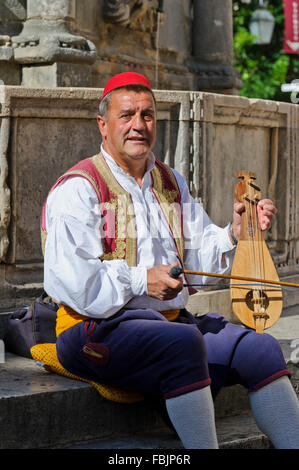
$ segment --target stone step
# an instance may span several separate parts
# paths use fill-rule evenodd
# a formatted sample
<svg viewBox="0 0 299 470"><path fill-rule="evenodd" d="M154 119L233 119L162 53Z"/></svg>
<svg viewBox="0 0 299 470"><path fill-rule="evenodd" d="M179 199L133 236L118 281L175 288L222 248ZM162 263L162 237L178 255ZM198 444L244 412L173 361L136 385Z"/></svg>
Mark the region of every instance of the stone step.
<svg viewBox="0 0 299 470"><path fill-rule="evenodd" d="M0 445L0 449L19 448L84 448L92 445L96 448L125 448L130 441L133 448L181 448L179 440L149 403L123 404L115 403L105 399L89 384L73 380L50 373L30 359L23 358L7 353L5 357L5 363L0 364ZM270 445L267 439L258 430L252 418L246 391L241 386L234 386L222 390L215 402L215 411L219 444L224 448L268 448Z"/></svg>
<svg viewBox="0 0 299 470"><path fill-rule="evenodd" d="M221 449L269 449L273 447L269 440L257 427L251 413L223 418L216 418L216 426L218 442ZM101 440L86 442L75 443L64 447L68 449L157 449L183 449L182 444L175 433L167 429L157 429L150 432L115 435L110 436Z"/></svg>
<svg viewBox="0 0 299 470"><path fill-rule="evenodd" d="M160 415L149 403L123 404L115 403L105 399L89 384L56 375L48 372L33 360L6 353L4 363L0 365L0 433L1 437L0 448L9 448L19 446L23 448L34 447L49 447L68 444L74 442L84 440L103 439L112 435L118 434L151 432L159 428L169 431ZM238 386L234 386L223 390L215 402L215 410L217 418L239 414L249 410L248 396L245 390Z"/></svg>
<svg viewBox="0 0 299 470"><path fill-rule="evenodd" d="M160 441L161 448L180 444L177 438L165 424L160 415L147 403L140 403L131 405L114 403L101 397L95 389L88 384L49 373L30 359L23 358L6 352L4 363L0 364L0 448L56 448L86 445L108 446L110 448L119 448L114 446L127 446L129 437L136 436L134 449L148 445L155 449ZM267 448L269 442L257 429L251 417L247 392L242 386L234 386L222 390L215 402L215 411L220 445L224 447L243 448ZM295 351L292 344L295 338L299 338L297 307L288 310L271 330L271 334L277 337L280 343L289 367L293 373L292 382L295 389L299 393L299 355Z"/></svg>

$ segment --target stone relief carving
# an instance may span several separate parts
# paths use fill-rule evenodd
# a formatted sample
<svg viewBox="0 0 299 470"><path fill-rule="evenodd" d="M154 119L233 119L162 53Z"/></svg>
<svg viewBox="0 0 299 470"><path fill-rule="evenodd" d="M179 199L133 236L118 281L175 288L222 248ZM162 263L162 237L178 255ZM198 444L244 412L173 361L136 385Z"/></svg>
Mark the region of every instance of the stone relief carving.
<svg viewBox="0 0 299 470"><path fill-rule="evenodd" d="M47 30L47 25L42 25L37 28L28 22L24 27L22 34L12 39L15 60L20 63L46 63L58 61L85 63L90 64L94 62L96 58L96 48L92 42L83 37L70 34L67 30L66 26L60 24L55 28L51 28Z"/></svg>
<svg viewBox="0 0 299 470"><path fill-rule="evenodd" d="M154 32L157 28L157 12L160 4L159 0L104 0L103 9L103 16L106 22L112 23L129 27L130 29L143 31Z"/></svg>
<svg viewBox="0 0 299 470"><path fill-rule="evenodd" d="M58 61L77 63L85 63L90 64L94 62L96 58L96 49L94 44L84 37L69 33L69 18L73 16L74 4L73 0L41 0L37 3L36 0L27 0L27 16L21 32L17 35L12 35L11 40L14 51L14 57L16 62L24 64L39 63L46 63Z"/></svg>
<svg viewBox="0 0 299 470"><path fill-rule="evenodd" d="M11 213L10 198L10 190L7 183L8 173L7 151L9 142L10 120L9 118L0 118L0 262L5 261L5 257L9 246L8 227L10 222ZM0 107L1 110L1 104Z"/></svg>
<svg viewBox="0 0 299 470"><path fill-rule="evenodd" d="M26 4L25 0L6 0L4 1L0 1L0 61L9 62L13 62L14 56L12 45L11 37L17 34L21 31L22 27L22 23L26 17Z"/></svg>
<svg viewBox="0 0 299 470"><path fill-rule="evenodd" d="M10 36L6 35L0 35L0 60L7 61L12 61L13 59L13 53L12 44Z"/></svg>

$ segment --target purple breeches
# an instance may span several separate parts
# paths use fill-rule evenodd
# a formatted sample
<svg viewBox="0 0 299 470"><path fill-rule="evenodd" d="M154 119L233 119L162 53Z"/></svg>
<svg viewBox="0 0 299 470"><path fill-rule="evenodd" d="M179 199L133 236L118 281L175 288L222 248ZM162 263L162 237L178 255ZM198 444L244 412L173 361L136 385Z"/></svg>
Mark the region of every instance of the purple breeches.
<svg viewBox="0 0 299 470"><path fill-rule="evenodd" d="M62 333L57 339L57 351L58 359L65 368L74 374L101 383L137 391L151 398L169 398L210 385L214 399L222 387L237 384L245 386L249 391L253 391L283 375L290 375L277 339L267 334L259 334L242 326L233 324L219 314L211 314L195 317L183 309L175 322L169 322L160 313L147 309L143 310L122 310L109 319L98 321L90 319L76 325Z"/></svg>

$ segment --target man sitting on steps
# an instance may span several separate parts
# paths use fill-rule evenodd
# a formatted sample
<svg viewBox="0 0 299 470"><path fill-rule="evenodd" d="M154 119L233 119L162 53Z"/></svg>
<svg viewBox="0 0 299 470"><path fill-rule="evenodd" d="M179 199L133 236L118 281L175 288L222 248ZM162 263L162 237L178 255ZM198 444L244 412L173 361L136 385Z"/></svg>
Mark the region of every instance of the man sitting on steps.
<svg viewBox="0 0 299 470"><path fill-rule="evenodd" d="M172 266L180 266L192 270L225 274L231 269L236 241L239 237L243 204L235 204L232 225L222 228L213 224L200 205L194 201L182 176L158 160L152 152L156 138L156 105L150 83L143 75L124 72L113 77L107 83L101 100L98 123L103 142L100 154L81 161L63 175L51 190L44 208L42 227L46 234L44 290L60 304L57 320L57 356L64 368L78 376L101 383L136 391L155 400L163 400L169 417L185 448L218 448L215 424L213 399L222 387L240 383L248 389L253 415L259 427L270 439L276 448L299 448L299 410L297 398L289 379L289 374L278 342L272 337L232 323L217 313L194 318L185 308L189 294L182 278L174 279L168 275ZM269 228L275 212L273 203L266 199L258 203L258 217L262 230ZM209 283L209 278L205 277L196 282Z"/></svg>

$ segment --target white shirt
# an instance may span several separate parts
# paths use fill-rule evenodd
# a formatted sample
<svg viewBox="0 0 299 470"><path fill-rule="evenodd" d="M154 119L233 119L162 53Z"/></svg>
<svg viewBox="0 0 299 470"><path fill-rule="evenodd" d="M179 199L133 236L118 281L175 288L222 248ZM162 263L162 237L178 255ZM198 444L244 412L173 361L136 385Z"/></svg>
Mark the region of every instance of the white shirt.
<svg viewBox="0 0 299 470"><path fill-rule="evenodd" d="M160 207L151 190L152 181L150 171L155 167L155 157L150 154L141 189L133 177L125 173L107 153L102 149L104 157L113 174L124 189L131 194L134 209L137 233L137 267L129 267L125 260L100 261L103 251L98 229L101 219L98 198L92 186L86 179L79 177L72 177L61 183L48 197L46 208L46 223L47 237L45 249L44 272L44 287L47 293L59 303L65 304L81 314L96 318L109 318L124 306L130 309L139 308L151 308L157 311L182 308L186 306L189 294L186 286L174 300L162 301L148 296L147 287L147 269L161 264L168 265L179 262L176 247ZM227 227L221 228L212 223L200 204L194 201L190 194L185 179L173 169L181 194L182 207L186 208L184 219L184 239L185 243L184 262L185 269L223 274L230 270L235 250L229 238ZM188 282L200 284L215 282L215 277L185 276Z"/></svg>

